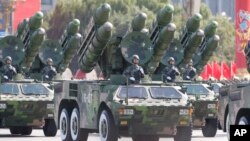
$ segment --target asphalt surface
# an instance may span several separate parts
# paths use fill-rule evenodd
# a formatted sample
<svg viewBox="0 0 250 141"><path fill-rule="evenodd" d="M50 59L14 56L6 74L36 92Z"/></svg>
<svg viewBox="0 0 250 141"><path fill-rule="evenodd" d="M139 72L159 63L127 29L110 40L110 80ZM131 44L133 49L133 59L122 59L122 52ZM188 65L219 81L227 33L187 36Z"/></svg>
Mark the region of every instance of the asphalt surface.
<svg viewBox="0 0 250 141"><path fill-rule="evenodd" d="M54 137L44 137L43 131L38 129L33 130L32 134L29 136L24 136L14 135L16 136L10 135L9 129L0 129L0 141L60 141L60 132L58 131L56 136ZM194 130L193 132L192 141L228 141L225 133L224 133L220 130L218 130L216 137L208 138L203 137L202 134L201 130ZM88 141L98 141L100 140L98 134L90 134ZM173 138L161 138L160 141L173 141ZM132 141L132 139L130 138L122 138L118 140L121 141Z"/></svg>

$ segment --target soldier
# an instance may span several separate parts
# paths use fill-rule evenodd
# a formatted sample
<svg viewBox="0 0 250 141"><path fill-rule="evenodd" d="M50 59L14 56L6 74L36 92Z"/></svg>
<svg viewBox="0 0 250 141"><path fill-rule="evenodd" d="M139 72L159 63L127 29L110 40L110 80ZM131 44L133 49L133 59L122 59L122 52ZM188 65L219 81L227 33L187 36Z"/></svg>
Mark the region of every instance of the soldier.
<svg viewBox="0 0 250 141"><path fill-rule="evenodd" d="M130 83L138 84L140 83L140 79L143 78L144 78L144 71L142 67L140 66L139 65L139 56L137 55L133 55L133 57L132 61L133 65L129 66L123 73L123 75L124 75L129 78L130 82L129 80Z"/></svg>
<svg viewBox="0 0 250 141"><path fill-rule="evenodd" d="M190 60L187 65L184 73L183 74L183 80L194 80L196 74L196 70L193 66L193 62L194 61Z"/></svg>
<svg viewBox="0 0 250 141"><path fill-rule="evenodd" d="M47 81L51 81L56 74L57 72L55 68L56 67L51 66L53 65L53 60L50 58L48 58L47 61L47 66L43 68L42 72L41 72L43 76L43 80Z"/></svg>
<svg viewBox="0 0 250 141"><path fill-rule="evenodd" d="M180 75L180 73L176 67L175 66L175 61L173 57L169 57L168 62L169 65L165 67L162 71L162 76L163 82L174 82L176 78L177 75Z"/></svg>
<svg viewBox="0 0 250 141"><path fill-rule="evenodd" d="M9 56L8 55L5 59L5 65L1 68L2 78L3 82L7 82L11 80L12 80L13 76L17 74L16 69L16 68L12 66L12 58Z"/></svg>

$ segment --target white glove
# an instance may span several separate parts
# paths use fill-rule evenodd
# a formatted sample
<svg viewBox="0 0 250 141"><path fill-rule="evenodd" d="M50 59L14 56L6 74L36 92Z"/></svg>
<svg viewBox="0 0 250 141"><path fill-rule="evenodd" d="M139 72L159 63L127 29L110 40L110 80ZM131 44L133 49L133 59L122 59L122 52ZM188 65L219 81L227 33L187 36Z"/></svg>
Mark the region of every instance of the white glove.
<svg viewBox="0 0 250 141"><path fill-rule="evenodd" d="M144 74L144 70L141 68L140 67L140 71L143 75Z"/></svg>
<svg viewBox="0 0 250 141"><path fill-rule="evenodd" d="M48 75L44 75L46 76L44 77L48 79L50 77Z"/></svg>
<svg viewBox="0 0 250 141"><path fill-rule="evenodd" d="M188 76L185 77L188 79L190 79L190 77Z"/></svg>
<svg viewBox="0 0 250 141"><path fill-rule="evenodd" d="M168 75L167 80L171 80L171 76L170 78Z"/></svg>
<svg viewBox="0 0 250 141"><path fill-rule="evenodd" d="M135 81L135 78L133 77L128 78L132 81Z"/></svg>
<svg viewBox="0 0 250 141"><path fill-rule="evenodd" d="M4 75L4 79L8 79L8 76Z"/></svg>

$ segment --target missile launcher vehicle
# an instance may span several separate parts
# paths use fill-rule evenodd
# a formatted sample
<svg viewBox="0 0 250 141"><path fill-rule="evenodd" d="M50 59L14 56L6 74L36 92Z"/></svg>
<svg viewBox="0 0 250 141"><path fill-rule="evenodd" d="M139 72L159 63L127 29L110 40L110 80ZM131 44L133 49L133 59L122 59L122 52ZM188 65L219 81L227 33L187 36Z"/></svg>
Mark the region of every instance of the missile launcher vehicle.
<svg viewBox="0 0 250 141"><path fill-rule="evenodd" d="M147 18L146 14L142 12L135 16L131 23L131 27L123 37L112 35L112 24L108 21L110 14L111 8L109 4L103 4L95 11L94 15L90 20L79 48L77 51L78 63L81 70L86 73L90 72L97 66L100 68L104 76L104 80L62 80L54 84L55 96L55 117L56 123L61 133L61 140L66 141L70 140L77 141L82 140L86 141L89 133L99 133L101 141L117 141L119 137L126 136L132 137L133 141L158 141L160 137L173 136L175 141L190 141L192 133L192 125L193 109L186 93L186 88L181 86L162 82L160 72L167 64L166 59L171 56L175 58L178 67L182 68L188 61L194 57L196 53L210 56L204 58L198 57L198 62L204 59L203 63L211 57L211 51L209 55L210 46L217 47L219 38L215 40L216 22L212 22L204 32L199 28L202 17L200 14L196 14L187 21L184 29L179 39L174 39L174 34L176 27L172 21L174 9L172 5L167 5L158 12L156 18L148 32L145 27L145 22ZM139 84L128 84L128 78L122 75L125 68L132 64L132 59L134 54L138 55L140 59L139 63L144 69L146 74ZM216 103L206 101L205 108L209 110L201 113L199 119L199 127L206 125L205 120L206 116L216 117L215 111L217 107ZM205 136L215 136L210 134Z"/></svg>
<svg viewBox="0 0 250 141"><path fill-rule="evenodd" d="M12 64L17 70L17 74L14 80L0 84L0 128L9 128L12 135L13 134L30 135L32 132L32 128L43 128L45 136L55 136L57 132L57 129L54 118L54 95L53 84L45 82L41 79L42 77L41 71L46 64L47 66L47 59L52 58L58 73L54 79L66 79L62 75L73 57L77 48L79 45L81 36L78 32L80 23L77 19L73 20L66 28L64 33L59 41L45 40L45 31L42 27L43 19L43 13L38 12L29 19L26 19L18 25L18 28L16 36L6 36L0 40L0 48L1 70L5 64L4 60L6 56L10 56L12 59Z"/></svg>

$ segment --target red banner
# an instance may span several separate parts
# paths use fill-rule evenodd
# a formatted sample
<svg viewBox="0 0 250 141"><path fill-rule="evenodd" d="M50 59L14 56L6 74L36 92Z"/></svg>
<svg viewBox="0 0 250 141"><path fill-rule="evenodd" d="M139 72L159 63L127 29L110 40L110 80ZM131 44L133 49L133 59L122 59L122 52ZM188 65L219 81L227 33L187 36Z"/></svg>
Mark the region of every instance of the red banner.
<svg viewBox="0 0 250 141"><path fill-rule="evenodd" d="M41 0L25 0L21 1L17 1L15 6L15 10L13 14L14 18L13 23L13 31L15 32L17 28L17 26L19 23L20 22L24 20L22 19L28 18L34 15L36 12L41 10Z"/></svg>
<svg viewBox="0 0 250 141"><path fill-rule="evenodd" d="M235 3L235 10L236 24L235 22L236 28L236 44L235 48L236 64L237 68L246 68L246 61L245 56L243 52L248 40L250 39L250 0L236 0Z"/></svg>
<svg viewBox="0 0 250 141"><path fill-rule="evenodd" d="M218 80L220 80L221 76L221 67L217 62L213 62L213 77L217 79Z"/></svg>

